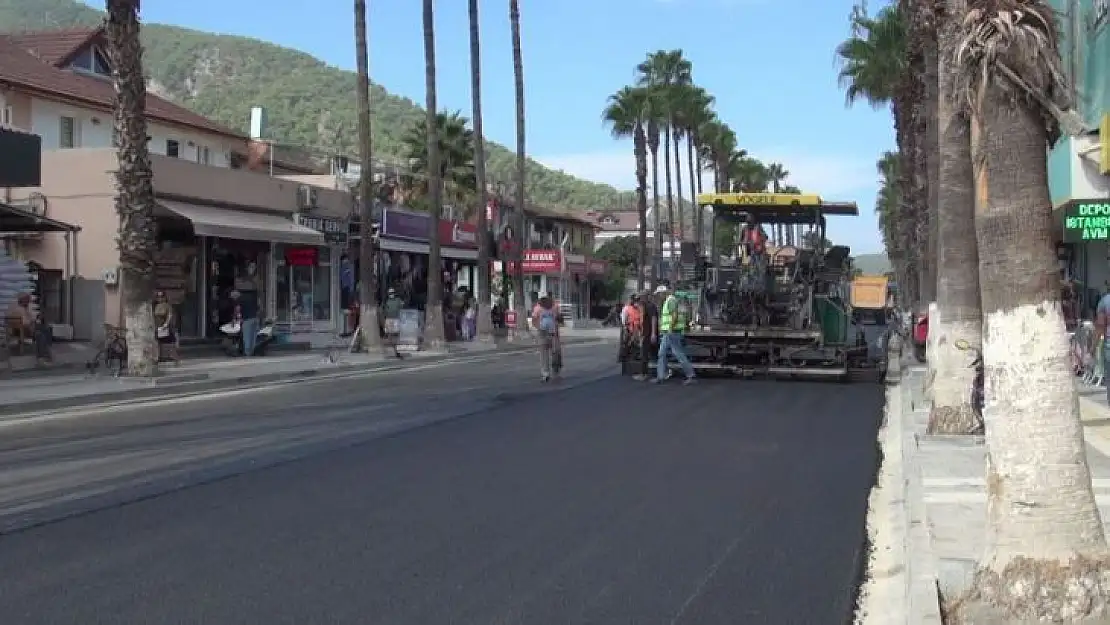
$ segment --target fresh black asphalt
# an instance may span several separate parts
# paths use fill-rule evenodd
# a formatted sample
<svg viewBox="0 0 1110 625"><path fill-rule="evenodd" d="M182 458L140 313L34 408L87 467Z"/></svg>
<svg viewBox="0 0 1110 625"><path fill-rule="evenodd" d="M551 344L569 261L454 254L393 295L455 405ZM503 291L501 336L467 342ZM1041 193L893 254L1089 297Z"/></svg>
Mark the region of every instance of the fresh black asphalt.
<svg viewBox="0 0 1110 625"><path fill-rule="evenodd" d="M850 620L862 553L867 495L875 471L875 435L884 391L879 385L709 380L692 387L656 387L613 376L613 347L584 347L568 354L568 378L561 388L539 384L531 357L513 356L467 365L290 386L197 402L148 407L0 431L0 511L9 531L0 538L0 624L384 624L701 624L838 625Z"/></svg>

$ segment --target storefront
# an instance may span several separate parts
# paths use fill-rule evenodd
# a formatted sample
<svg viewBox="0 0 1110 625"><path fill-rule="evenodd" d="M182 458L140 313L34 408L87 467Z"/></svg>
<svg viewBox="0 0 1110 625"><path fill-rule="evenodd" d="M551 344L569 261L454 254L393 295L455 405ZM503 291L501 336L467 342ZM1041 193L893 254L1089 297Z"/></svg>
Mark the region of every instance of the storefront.
<svg viewBox="0 0 1110 625"><path fill-rule="evenodd" d="M280 332L334 331L338 305L337 268L333 262L332 246L325 233L332 227L294 214L281 215L232 210L174 201L159 200L158 247L155 258L155 287L165 292L176 309L183 338L210 338L220 336L219 327L232 319L234 312L233 292L255 291L261 305L260 318L276 321Z"/></svg>
<svg viewBox="0 0 1110 625"><path fill-rule="evenodd" d="M529 249L524 252L523 267L525 292L524 296L525 308L535 305L535 296L550 295L565 312L575 317L584 317L589 306L589 295L588 278L592 275L603 275L607 269L606 262L588 259L584 255L574 254L565 254L566 262L562 262L564 256L560 250L547 250ZM503 265L498 262L493 265L493 270L498 277L495 281L504 279L501 268L506 265L511 273L513 267L511 262Z"/></svg>
<svg viewBox="0 0 1110 625"><path fill-rule="evenodd" d="M426 301L429 247L428 238L431 217L426 214L394 209L383 209L379 230L379 243L381 252L380 285L383 297L390 287L410 306L422 309ZM462 287L474 292L477 281L478 234L474 225L463 222L440 220L437 226L443 276L444 293L453 292Z"/></svg>
<svg viewBox="0 0 1110 625"><path fill-rule="evenodd" d="M1072 285L1074 304L1077 318L1090 318L1100 297L1110 291L1110 198L1072 200L1062 207L1062 243L1057 246L1057 258L1059 262L1062 282Z"/></svg>

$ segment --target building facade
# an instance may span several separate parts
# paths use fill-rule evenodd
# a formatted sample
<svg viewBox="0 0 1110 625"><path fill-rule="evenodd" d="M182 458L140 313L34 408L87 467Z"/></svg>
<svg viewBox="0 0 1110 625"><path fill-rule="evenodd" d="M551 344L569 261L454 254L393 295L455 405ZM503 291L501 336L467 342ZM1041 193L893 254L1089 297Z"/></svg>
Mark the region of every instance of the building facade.
<svg viewBox="0 0 1110 625"><path fill-rule="evenodd" d="M1076 317L1089 316L1100 295L1110 291L1110 230L1107 226L1110 214L1110 68L1110 3L1106 0L1051 0L1060 17L1061 49L1065 71L1076 89L1076 108L1088 130L1080 136L1062 137L1049 152L1049 181L1051 198L1059 227L1060 244L1057 250L1063 280L1070 288Z"/></svg>
<svg viewBox="0 0 1110 625"><path fill-rule="evenodd" d="M220 326L233 315L232 292L257 290L264 316L277 322L279 331L295 334L330 333L341 329L340 268L354 206L349 192L283 179L279 174L303 172L299 167L275 167L269 155L245 136L150 93L146 105L157 226L156 289L165 293L174 305L182 338L218 338ZM59 235L45 235L8 238L5 247L17 258L58 274L64 266L81 288L70 288L68 300L45 308L62 310L59 321L70 324L74 338L95 340L101 336L104 324L121 325L114 174L118 167L112 127L113 87L101 29L0 36L0 122L39 136L42 143L42 175L39 187L5 190L4 202L80 228L79 243L68 246Z"/></svg>

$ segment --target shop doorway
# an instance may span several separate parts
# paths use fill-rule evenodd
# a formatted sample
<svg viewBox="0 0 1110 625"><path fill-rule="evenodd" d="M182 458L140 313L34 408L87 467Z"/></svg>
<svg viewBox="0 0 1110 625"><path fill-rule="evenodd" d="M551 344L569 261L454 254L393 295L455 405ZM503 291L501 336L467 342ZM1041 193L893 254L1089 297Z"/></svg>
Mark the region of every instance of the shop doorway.
<svg viewBox="0 0 1110 625"><path fill-rule="evenodd" d="M331 249L326 247L308 247L278 246L275 250L275 303L276 323L288 326L294 332L307 332L316 329L329 329L333 327L332 287L333 283Z"/></svg>
<svg viewBox="0 0 1110 625"><path fill-rule="evenodd" d="M210 238L208 254L207 305L207 337L221 337L220 326L233 320L235 307L231 295L233 291L254 291L260 304L265 302L266 266L269 244L255 242ZM268 317L265 310L260 310L260 317Z"/></svg>

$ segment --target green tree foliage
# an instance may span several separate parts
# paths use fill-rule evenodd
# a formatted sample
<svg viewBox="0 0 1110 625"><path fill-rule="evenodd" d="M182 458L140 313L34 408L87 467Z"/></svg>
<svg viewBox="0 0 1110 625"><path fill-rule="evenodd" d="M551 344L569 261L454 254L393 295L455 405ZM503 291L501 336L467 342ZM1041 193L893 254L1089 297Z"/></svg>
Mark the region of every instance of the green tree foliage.
<svg viewBox="0 0 1110 625"><path fill-rule="evenodd" d="M594 254L595 258L606 261L612 266L634 270L638 263L638 236L622 236L613 238L605 242Z"/></svg>
<svg viewBox="0 0 1110 625"><path fill-rule="evenodd" d="M150 80L150 90L243 133L248 130L250 106L266 107L274 141L307 148L323 156L334 153L358 154L354 72L337 69L303 52L244 37L212 34L166 25L144 24L142 35L145 51L144 68ZM526 181L529 200L541 205L594 210L633 207L634 193L619 191L610 186L582 180L529 160ZM100 25L105 14L75 0L0 0L0 31L26 31ZM400 163L405 156L404 133L423 118L423 111L411 100L389 94L382 86L371 86L373 145L376 159ZM490 181L508 184L513 177L514 154L503 146L487 142L487 168Z"/></svg>
<svg viewBox="0 0 1110 625"><path fill-rule="evenodd" d="M468 126L468 120L458 112L448 113L437 113L436 122L441 174L444 180L445 198L448 202L472 209L477 190L474 163L474 132ZM410 174L405 181L405 186L416 193L416 197L422 199L427 193L427 125L422 121L411 126L404 136L404 154L408 158Z"/></svg>

